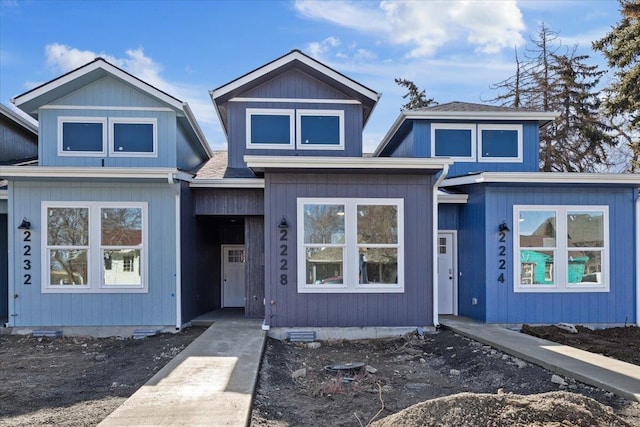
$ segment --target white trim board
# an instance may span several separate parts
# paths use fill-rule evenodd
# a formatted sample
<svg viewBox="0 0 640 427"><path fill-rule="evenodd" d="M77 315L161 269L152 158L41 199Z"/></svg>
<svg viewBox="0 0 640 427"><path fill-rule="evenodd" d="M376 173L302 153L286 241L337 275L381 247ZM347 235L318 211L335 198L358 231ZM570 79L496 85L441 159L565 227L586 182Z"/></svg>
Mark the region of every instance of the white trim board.
<svg viewBox="0 0 640 427"><path fill-rule="evenodd" d="M192 175L172 168L126 168L122 167L118 168L108 167L55 167L33 166L4 166L0 168L0 175L4 178L77 178L81 179L108 178L147 179L166 179L170 176L180 180L189 181L192 179Z"/></svg>
<svg viewBox="0 0 640 427"><path fill-rule="evenodd" d="M593 173L547 172L484 172L486 173L449 178L445 179L441 186L444 187L485 183L535 183L542 184L546 183L555 184L621 184L636 185L640 186L640 175L634 174L615 174Z"/></svg>
<svg viewBox="0 0 640 427"><path fill-rule="evenodd" d="M418 158L389 158L367 157L339 157L317 156L308 157L292 156L253 156L245 155L244 160L250 169L260 172L270 168L301 169L389 169L411 170L440 170L447 166L452 164L454 160L446 159Z"/></svg>
<svg viewBox="0 0 640 427"><path fill-rule="evenodd" d="M268 98L234 97L227 102L257 102L280 103L301 103L324 104L338 104L361 105L362 103L356 100L342 99L319 99L297 98Z"/></svg>

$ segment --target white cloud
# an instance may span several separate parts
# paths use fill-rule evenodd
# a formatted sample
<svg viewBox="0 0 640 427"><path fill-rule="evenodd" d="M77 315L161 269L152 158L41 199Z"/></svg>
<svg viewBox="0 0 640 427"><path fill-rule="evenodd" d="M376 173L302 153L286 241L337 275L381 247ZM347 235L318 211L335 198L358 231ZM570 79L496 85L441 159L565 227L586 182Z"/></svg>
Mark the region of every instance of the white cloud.
<svg viewBox="0 0 640 427"><path fill-rule="evenodd" d="M298 0L295 4L295 10L306 18L330 22L338 26L362 32L377 38L382 37L389 44L405 46L410 49L407 56L416 58L434 55L438 49L451 42L464 39L480 53L497 53L500 49L524 43L523 33L525 28L522 15L514 0L487 1L382 1L378 3L366 2L332 2L329 8L326 2L307 0Z"/></svg>

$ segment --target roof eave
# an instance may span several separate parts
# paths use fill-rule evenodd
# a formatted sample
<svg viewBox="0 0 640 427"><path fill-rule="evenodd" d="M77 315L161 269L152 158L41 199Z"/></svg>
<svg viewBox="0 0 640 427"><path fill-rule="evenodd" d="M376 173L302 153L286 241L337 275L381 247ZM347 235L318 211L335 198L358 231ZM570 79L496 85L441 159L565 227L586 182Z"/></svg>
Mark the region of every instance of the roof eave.
<svg viewBox="0 0 640 427"><path fill-rule="evenodd" d="M352 157L311 157L305 158L297 156L244 156L244 160L248 167L254 172L263 172L267 169L326 169L365 170L369 169L376 170L410 170L421 171L430 170L434 171L441 170L446 166L450 165L454 162L449 159L409 158Z"/></svg>
<svg viewBox="0 0 640 427"><path fill-rule="evenodd" d="M482 173L464 176L447 178L442 182L441 187L448 187L487 183L512 183L553 184L603 184L607 185L611 184L620 185L640 186L640 176L635 174L614 174L592 173L554 172L485 172Z"/></svg>

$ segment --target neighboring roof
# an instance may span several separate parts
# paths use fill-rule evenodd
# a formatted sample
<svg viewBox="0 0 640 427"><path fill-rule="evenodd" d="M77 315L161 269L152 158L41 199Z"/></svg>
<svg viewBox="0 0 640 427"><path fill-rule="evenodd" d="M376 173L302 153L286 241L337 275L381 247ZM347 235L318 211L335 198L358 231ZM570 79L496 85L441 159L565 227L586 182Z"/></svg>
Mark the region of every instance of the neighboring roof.
<svg viewBox="0 0 640 427"><path fill-rule="evenodd" d="M37 136L38 134L38 125L31 122L6 106L0 103L0 114L5 117Z"/></svg>
<svg viewBox="0 0 640 427"><path fill-rule="evenodd" d="M378 156L394 138L396 134L407 121L416 120L475 120L484 121L489 120L534 121L538 121L541 126L556 118L560 113L507 107L473 103L455 101L418 109L402 111L392 126L374 152L373 155Z"/></svg>
<svg viewBox="0 0 640 427"><path fill-rule="evenodd" d="M185 121L187 126L193 131L194 135L199 141L207 156L211 157L211 150L202 131L199 126L188 104L149 84L129 73L101 58L97 58L86 64L15 97L11 100L13 104L34 118L38 117L38 109L58 99L83 87L92 82L109 75L116 78L155 99L168 105L176 111L179 120Z"/></svg>
<svg viewBox="0 0 640 427"><path fill-rule="evenodd" d="M640 175L636 174L617 174L595 173L549 172L485 172L481 173L449 178L444 179L439 187L447 187L485 183L508 183L543 184L600 184L605 185L614 184L619 185L640 186Z"/></svg>
<svg viewBox="0 0 640 427"><path fill-rule="evenodd" d="M319 80L329 84L359 101L363 104L363 126L367 121L381 95L365 86L306 55L299 50L292 51L230 82L209 92L224 130L227 132L226 103L236 96L252 88L260 85L282 73L294 68L299 69Z"/></svg>
<svg viewBox="0 0 640 427"><path fill-rule="evenodd" d="M227 151L215 151L212 158L210 159L195 172L196 175L191 182L190 186L196 188L264 188L264 179L256 177L250 169L246 168L227 168L227 161L228 155Z"/></svg>

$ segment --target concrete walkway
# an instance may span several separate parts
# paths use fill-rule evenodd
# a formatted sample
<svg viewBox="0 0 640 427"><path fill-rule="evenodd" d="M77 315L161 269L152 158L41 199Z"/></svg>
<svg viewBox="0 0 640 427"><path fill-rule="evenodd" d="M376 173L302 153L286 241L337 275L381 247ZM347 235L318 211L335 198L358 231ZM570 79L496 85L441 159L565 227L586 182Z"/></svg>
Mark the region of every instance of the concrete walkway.
<svg viewBox="0 0 640 427"><path fill-rule="evenodd" d="M252 401L266 335L261 329L262 320L231 317L217 319L207 330L172 360L118 408L98 425L104 427L121 426L245 426L249 424Z"/></svg>
<svg viewBox="0 0 640 427"><path fill-rule="evenodd" d="M640 366L619 361L611 358L559 344L494 325L475 322L466 318L450 316L440 316L440 324L462 335L522 359L550 370L558 374L573 378L584 383L612 392L627 399L640 402Z"/></svg>

